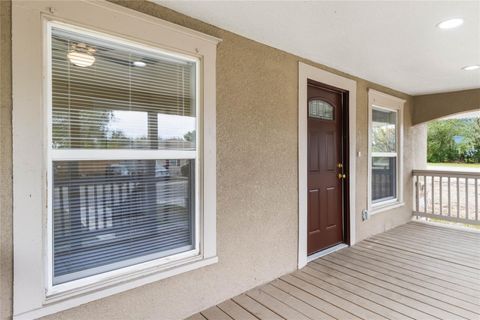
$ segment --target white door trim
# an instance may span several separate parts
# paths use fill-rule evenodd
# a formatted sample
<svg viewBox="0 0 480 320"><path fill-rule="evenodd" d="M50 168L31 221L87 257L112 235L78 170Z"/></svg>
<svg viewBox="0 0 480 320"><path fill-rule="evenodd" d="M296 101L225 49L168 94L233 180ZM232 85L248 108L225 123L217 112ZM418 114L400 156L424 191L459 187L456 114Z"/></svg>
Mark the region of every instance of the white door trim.
<svg viewBox="0 0 480 320"><path fill-rule="evenodd" d="M355 81L300 62L299 63L299 92L298 115L299 126L298 127L298 164L299 218L298 269L303 267L308 263L307 246L307 217L308 213L307 202L308 193L307 186L307 154L308 150L307 145L307 125L308 121L307 116L307 81L309 79L348 91L349 95L349 166L348 174L349 192L349 196L350 240L349 246L355 244L355 216L356 208L355 204L356 184L355 178L356 172L356 89L357 85Z"/></svg>

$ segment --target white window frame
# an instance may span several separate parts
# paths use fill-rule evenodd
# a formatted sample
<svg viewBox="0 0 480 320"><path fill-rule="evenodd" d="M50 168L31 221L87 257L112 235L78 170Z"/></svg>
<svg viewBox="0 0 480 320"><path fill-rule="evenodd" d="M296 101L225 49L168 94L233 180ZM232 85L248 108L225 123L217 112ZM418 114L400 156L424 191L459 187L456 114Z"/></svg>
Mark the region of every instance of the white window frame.
<svg viewBox="0 0 480 320"><path fill-rule="evenodd" d="M132 160L191 159L195 160L195 202L194 219L195 223L194 230L194 249L126 267L121 268L56 285L53 285L53 232L52 228L53 220L53 192L47 192L48 197L47 212L47 257L46 261L47 279L47 299L54 299L58 294L101 282L106 279L131 273L131 272L178 261L199 255L200 251L199 245L200 219L200 187L199 180L201 171L198 145L202 145L202 139L199 128L202 117L200 110L199 99L195 99L196 145L195 151L173 150L149 150L127 149L114 149L110 150L100 149L53 149L52 132L53 125L52 86L52 59L50 55L51 51L52 28L58 28L63 30L70 31L121 44L128 45L132 48L137 48L163 55L167 55L195 63L196 74L195 97L199 96L199 84L200 60L195 57L190 57L160 50L115 37L62 23L51 21L46 21L46 46L48 58L46 62L46 74L47 120L48 127L47 140L48 175L47 182L47 190L53 190L53 161L102 160Z"/></svg>
<svg viewBox="0 0 480 320"><path fill-rule="evenodd" d="M14 227L14 319L28 319L40 317L76 306L168 277L218 262L216 252L216 150L215 71L216 47L220 40L180 26L106 2L77 1L73 2L41 1L26 2L19 0L14 0L12 8L13 59L13 141ZM49 44L52 25L83 32L135 45L147 49L196 61L197 99L196 111L197 139L196 151L167 151L160 153L155 150L93 150L87 153L83 150L65 150L51 149L51 81ZM192 154L195 158L196 172L195 249L189 251L53 286L52 281L52 232L50 224L52 192L52 160L155 159L165 158L176 159L192 158ZM113 15L116 19L104 19Z"/></svg>
<svg viewBox="0 0 480 320"><path fill-rule="evenodd" d="M368 199L368 210L370 214L378 213L404 205L403 194L403 112L405 100L370 88L368 91L368 177L367 181ZM396 156L396 197L392 199L383 200L373 202L372 197L372 157L384 157L389 157ZM383 111L396 112L396 152L373 152L372 147L373 138L372 125L373 109Z"/></svg>

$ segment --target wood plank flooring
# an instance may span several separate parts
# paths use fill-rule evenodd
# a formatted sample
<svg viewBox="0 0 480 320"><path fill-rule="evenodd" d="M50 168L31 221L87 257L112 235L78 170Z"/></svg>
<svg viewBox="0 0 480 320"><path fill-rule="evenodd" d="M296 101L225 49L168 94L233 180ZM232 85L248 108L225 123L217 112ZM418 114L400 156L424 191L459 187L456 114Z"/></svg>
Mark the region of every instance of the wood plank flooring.
<svg viewBox="0 0 480 320"><path fill-rule="evenodd" d="M363 241L350 248L346 248L313 261L304 268L275 280L203 311L188 318L188 320L200 319L205 320L235 319L239 320L276 319L306 320L311 319L362 319L366 320L403 319L441 319L450 320L463 319L480 320L480 233L472 232L416 222L411 222Z"/></svg>

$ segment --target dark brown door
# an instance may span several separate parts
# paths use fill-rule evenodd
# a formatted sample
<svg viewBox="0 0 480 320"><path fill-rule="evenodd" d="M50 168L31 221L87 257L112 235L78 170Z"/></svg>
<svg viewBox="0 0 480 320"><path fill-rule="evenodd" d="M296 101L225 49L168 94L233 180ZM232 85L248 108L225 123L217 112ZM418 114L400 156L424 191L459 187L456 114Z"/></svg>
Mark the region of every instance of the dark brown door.
<svg viewBox="0 0 480 320"><path fill-rule="evenodd" d="M309 83L308 88L308 216L308 254L314 253L344 241L343 226L343 158L342 154L343 120L343 97L342 92L315 84Z"/></svg>

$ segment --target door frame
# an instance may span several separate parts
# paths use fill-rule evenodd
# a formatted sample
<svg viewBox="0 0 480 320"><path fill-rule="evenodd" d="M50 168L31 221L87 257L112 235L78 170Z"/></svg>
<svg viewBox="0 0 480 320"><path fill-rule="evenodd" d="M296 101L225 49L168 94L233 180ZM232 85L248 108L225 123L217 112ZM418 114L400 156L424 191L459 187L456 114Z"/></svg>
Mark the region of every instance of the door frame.
<svg viewBox="0 0 480 320"><path fill-rule="evenodd" d="M356 182L355 178L356 172L356 91L357 84L355 80L349 79L301 62L299 62L298 115L298 183L299 201L298 208L299 212L298 225L298 268L304 267L308 261L307 247L308 235L308 209L307 205L308 197L308 190L307 186L308 176L308 115L307 108L308 100L307 96L308 84L309 79L329 86L337 88L348 93L348 117L344 123L348 123L348 154L345 154L348 160L348 174L346 182L348 197L348 205L344 213L347 218L346 224L348 228L346 241L349 246L355 244L355 229L356 225L355 221L356 204L355 206Z"/></svg>

